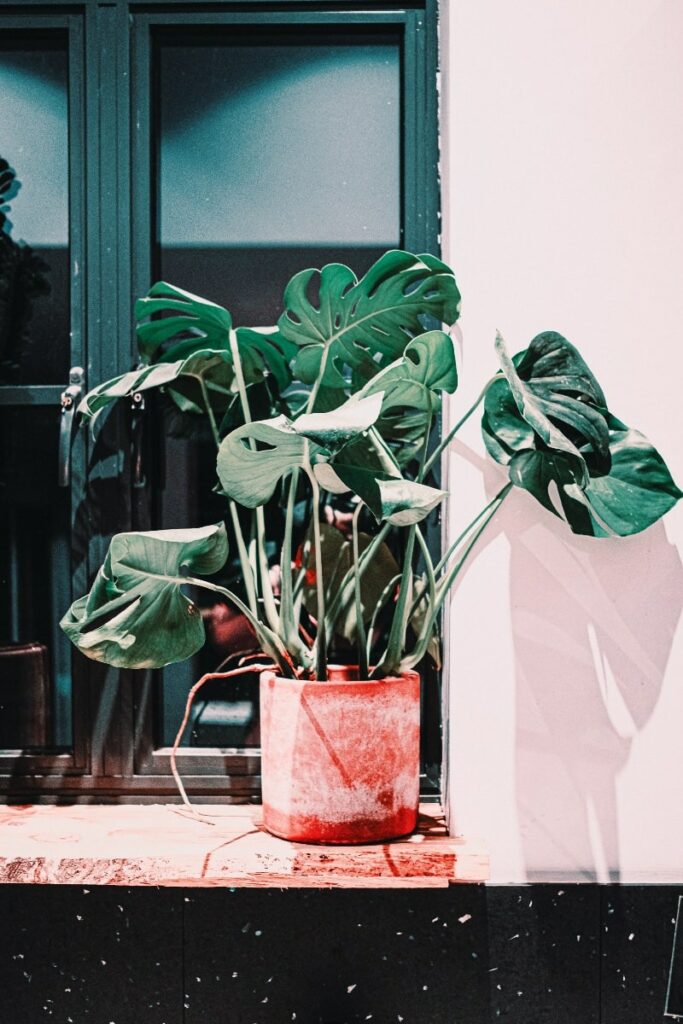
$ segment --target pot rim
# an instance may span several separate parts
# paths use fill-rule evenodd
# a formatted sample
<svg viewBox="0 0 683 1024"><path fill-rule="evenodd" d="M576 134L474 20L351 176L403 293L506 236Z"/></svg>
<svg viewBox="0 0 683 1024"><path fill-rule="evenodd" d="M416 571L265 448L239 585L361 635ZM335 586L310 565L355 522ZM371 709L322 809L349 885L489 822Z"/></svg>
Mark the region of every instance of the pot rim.
<svg viewBox="0 0 683 1024"><path fill-rule="evenodd" d="M302 687L307 684L346 688L355 687L362 685L387 685L409 681L420 680L419 673L412 668L400 673L381 677L377 679L330 679L322 680L299 677L291 678L278 675L276 670L268 668L263 670L260 675L261 681L271 677L278 682ZM331 665L330 668L355 668L356 666Z"/></svg>

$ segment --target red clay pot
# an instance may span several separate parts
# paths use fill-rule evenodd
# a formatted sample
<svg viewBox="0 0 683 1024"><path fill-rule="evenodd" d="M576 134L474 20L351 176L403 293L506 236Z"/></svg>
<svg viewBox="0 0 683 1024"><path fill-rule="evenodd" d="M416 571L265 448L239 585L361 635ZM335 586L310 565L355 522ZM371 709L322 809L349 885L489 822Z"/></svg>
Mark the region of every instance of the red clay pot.
<svg viewBox="0 0 683 1024"><path fill-rule="evenodd" d="M352 666L330 667L327 682L284 679L267 670L260 679L263 810L265 828L278 837L309 843L352 844L383 841L411 833L416 826L419 795L420 678L416 672L407 672L398 677L359 681L353 678Z"/></svg>

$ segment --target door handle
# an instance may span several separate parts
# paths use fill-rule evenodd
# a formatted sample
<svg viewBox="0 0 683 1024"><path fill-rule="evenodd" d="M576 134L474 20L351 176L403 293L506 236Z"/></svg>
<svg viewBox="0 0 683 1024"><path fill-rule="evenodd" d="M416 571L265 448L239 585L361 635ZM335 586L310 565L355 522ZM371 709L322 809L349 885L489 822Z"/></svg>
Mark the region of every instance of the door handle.
<svg viewBox="0 0 683 1024"><path fill-rule="evenodd" d="M135 392L131 397L131 412L132 416L131 429L131 458L133 478L133 487L137 489L146 487L146 475L144 457L144 421L145 397L139 392Z"/></svg>
<svg viewBox="0 0 683 1024"><path fill-rule="evenodd" d="M61 396L61 408L58 450L58 487L69 487L71 476L71 445L74 417L78 401L82 396L85 383L85 374L82 367L72 367L69 374L69 383Z"/></svg>

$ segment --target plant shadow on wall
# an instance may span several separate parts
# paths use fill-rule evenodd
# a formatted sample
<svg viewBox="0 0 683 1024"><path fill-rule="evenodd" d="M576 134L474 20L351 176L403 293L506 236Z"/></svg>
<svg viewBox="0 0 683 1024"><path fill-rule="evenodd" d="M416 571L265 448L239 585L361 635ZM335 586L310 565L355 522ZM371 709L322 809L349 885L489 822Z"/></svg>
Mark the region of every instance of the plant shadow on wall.
<svg viewBox="0 0 683 1024"><path fill-rule="evenodd" d="M585 881L621 880L616 782L630 755L633 740L648 723L657 705L683 604L683 565L676 546L669 541L661 521L643 533L614 540L577 536L523 495L516 494L501 510L473 553L475 557L502 534L509 542L509 607L515 669L515 732L514 736L517 825L528 881L543 881L564 872ZM486 491L492 496L500 490L501 472L466 445L456 440L452 450L483 474ZM455 586L466 585L463 573Z"/></svg>
<svg viewBox="0 0 683 1024"><path fill-rule="evenodd" d="M510 542L510 598L516 670L517 762L516 766L518 815L526 864L543 864L574 873L587 880L620 879L617 777L628 761L634 737L646 726L657 705L683 601L683 570L677 548L669 542L661 522L645 533L617 543L600 544L587 538L569 537L548 521L531 525L503 523Z"/></svg>
<svg viewBox="0 0 683 1024"><path fill-rule="evenodd" d="M273 328L234 328L228 310L162 282L137 304L140 367L90 391L78 409L92 423L121 397L140 405L144 394L161 390L183 413L207 418L222 510L232 527L231 546L224 520L197 528L117 534L89 594L77 600L61 621L64 631L83 654L123 669L151 669L188 659L205 644L204 623L196 600L189 600L182 588L204 591L242 615L261 663L224 672L223 679L261 669L262 770L265 826L277 835L310 841L359 842L405 835L416 826L419 791L419 667L426 657L438 658L438 625L443 602L480 537L514 488L522 488L578 535L604 538L627 537L654 525L681 496L661 456L641 433L626 426L609 411L603 390L575 347L555 331L539 334L513 358L499 335L495 345L500 366L472 407L430 453L431 430L443 392L454 393L458 380L452 339L432 321L453 325L458 318L460 297L451 269L431 255L389 251L360 280L341 263L298 273L285 290L284 312ZM425 524L445 495L432 476L439 457L483 401L483 438L490 456L508 470L509 479L437 561L426 540ZM224 586L230 547L237 554L235 585ZM211 673L193 686L176 745L188 720L192 699ZM340 515L346 523L344 538L326 530ZM330 649L344 652L344 666L328 665Z"/></svg>
<svg viewBox="0 0 683 1024"><path fill-rule="evenodd" d="M628 755L632 735L644 725L656 705L680 604L680 564L662 529L646 533L681 496L658 452L640 432L624 424L611 412L605 394L586 363L570 343L551 331L534 337L528 348L510 361L497 343L505 380L494 381L485 397L481 431L489 454L509 470L510 481L530 494L576 536L553 534L551 516L532 530L510 531L513 630L517 669L518 788L520 811L527 818L521 831L527 861L594 877L606 867L618 877L616 778Z"/></svg>

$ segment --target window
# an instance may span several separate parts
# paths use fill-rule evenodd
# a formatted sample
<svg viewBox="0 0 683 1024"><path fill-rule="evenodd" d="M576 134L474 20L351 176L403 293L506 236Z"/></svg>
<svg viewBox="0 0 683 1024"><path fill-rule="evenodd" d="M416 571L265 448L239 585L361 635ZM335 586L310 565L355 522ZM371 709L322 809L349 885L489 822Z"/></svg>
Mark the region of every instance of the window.
<svg viewBox="0 0 683 1024"><path fill-rule="evenodd" d="M131 409L118 408L95 443L82 432L74 436L66 486L57 486L59 435L69 433L69 409L60 413L62 393L80 366L91 385L130 368L134 358L132 301L160 277L226 305L238 323L268 325L277 317L285 283L299 268L341 259L361 274L389 246L437 252L436 4L421 5L395 9L381 5L258 3L81 4L64 15L0 14L0 83L9 115L0 126L0 151L21 177L24 191L12 200L12 238L26 238L50 283L34 300L30 322L20 335L0 324L1 486L11 500L2 503L2 590L0 698L11 710L0 733L2 786L12 800L48 793L151 798L175 793L168 755L190 684L216 662L210 652L160 673L119 673L73 655L56 625L72 596L84 592L113 531L194 524L223 517L206 498L213 474L211 452L198 441L166 437L161 461L144 412L134 428L142 457L131 471ZM189 794L258 800L259 762L255 683L233 688L218 683L199 706L179 762ZM441 759L437 699L432 686L425 716L425 760L434 765ZM67 474L62 441L62 484Z"/></svg>

